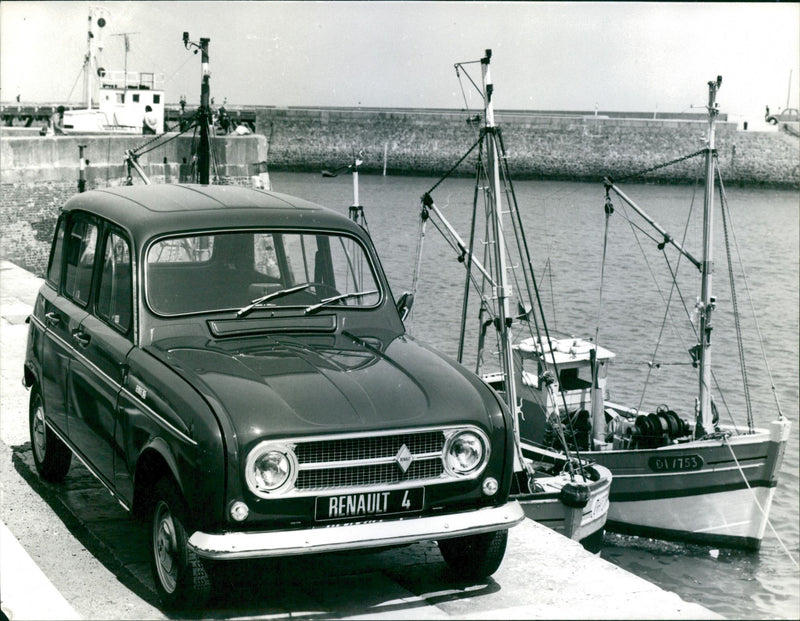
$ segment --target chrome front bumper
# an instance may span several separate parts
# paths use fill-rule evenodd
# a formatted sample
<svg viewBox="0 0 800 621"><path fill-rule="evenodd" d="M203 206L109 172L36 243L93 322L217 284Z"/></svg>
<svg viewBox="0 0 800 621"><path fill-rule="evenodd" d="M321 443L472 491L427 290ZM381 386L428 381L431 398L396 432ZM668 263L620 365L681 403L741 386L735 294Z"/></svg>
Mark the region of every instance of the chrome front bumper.
<svg viewBox="0 0 800 621"><path fill-rule="evenodd" d="M260 532L238 532L219 534L196 532L189 538L189 544L200 557L218 560L275 557L387 546L471 535L507 529L521 522L526 517L518 501L512 501L500 507L480 509L461 513L368 523L326 526L300 530Z"/></svg>

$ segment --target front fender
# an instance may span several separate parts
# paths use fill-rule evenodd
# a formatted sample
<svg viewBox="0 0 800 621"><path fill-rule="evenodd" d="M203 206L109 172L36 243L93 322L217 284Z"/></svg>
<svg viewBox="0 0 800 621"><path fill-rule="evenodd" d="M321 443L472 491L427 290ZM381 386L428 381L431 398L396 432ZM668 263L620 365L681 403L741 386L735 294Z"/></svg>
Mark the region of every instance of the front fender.
<svg viewBox="0 0 800 621"><path fill-rule="evenodd" d="M227 443L223 436L219 422L210 404L189 384L155 358L138 350L129 357L130 372L120 398L120 422L117 426L119 437L118 444L124 453L126 466L116 468L118 487L135 495L147 495L149 487L162 475L170 475L186 500L187 522L205 527L224 521L227 487L226 474L228 458L225 447ZM137 506L142 501L140 497L133 500Z"/></svg>

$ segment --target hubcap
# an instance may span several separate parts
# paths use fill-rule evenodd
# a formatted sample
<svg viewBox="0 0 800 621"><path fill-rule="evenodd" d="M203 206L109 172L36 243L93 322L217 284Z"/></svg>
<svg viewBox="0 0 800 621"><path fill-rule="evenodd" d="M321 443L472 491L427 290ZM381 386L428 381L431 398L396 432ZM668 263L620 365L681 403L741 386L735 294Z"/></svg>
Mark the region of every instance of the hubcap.
<svg viewBox="0 0 800 621"><path fill-rule="evenodd" d="M46 428L44 420L44 410L40 403L36 408L34 413L33 428L33 443L37 458L39 462L43 462L46 454Z"/></svg>
<svg viewBox="0 0 800 621"><path fill-rule="evenodd" d="M164 589L169 593L173 592L177 583L178 553L174 521L168 505L164 501L159 501L154 514L153 542L156 567L160 581Z"/></svg>

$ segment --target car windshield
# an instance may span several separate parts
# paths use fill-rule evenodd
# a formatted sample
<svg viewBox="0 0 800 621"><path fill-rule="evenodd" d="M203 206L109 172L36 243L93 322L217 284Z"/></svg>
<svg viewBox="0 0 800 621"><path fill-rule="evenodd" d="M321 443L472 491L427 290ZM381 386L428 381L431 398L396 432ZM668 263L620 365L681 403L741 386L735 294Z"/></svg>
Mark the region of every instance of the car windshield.
<svg viewBox="0 0 800 621"><path fill-rule="evenodd" d="M325 305L334 308L371 308L379 303L381 290L365 247L353 236L326 232L250 230L246 231L174 236L155 241L148 249L145 285L148 305L156 314L167 315L190 314L234 309L242 319L261 308L292 307L307 307L338 296L343 296L334 303Z"/></svg>

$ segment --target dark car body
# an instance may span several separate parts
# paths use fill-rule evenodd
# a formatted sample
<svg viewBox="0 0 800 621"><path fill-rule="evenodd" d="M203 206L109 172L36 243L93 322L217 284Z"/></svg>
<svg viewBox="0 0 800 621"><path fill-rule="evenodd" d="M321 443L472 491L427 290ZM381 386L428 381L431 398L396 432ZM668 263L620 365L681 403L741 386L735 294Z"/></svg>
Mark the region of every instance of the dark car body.
<svg viewBox="0 0 800 621"><path fill-rule="evenodd" d="M300 554L464 537L503 532L523 518L518 504L508 500L512 474L514 432L509 414L492 390L464 368L407 335L369 235L349 218L297 198L232 186L147 185L96 190L72 197L61 210L47 274L33 309L24 371L26 385L32 387L31 432L39 473L56 481L65 474L74 453L126 508L153 517L153 562L160 593L171 605L203 588L189 576L194 561ZM174 557L192 561L170 577Z"/></svg>
<svg viewBox="0 0 800 621"><path fill-rule="evenodd" d="M795 123L800 122L800 111L796 108L787 108L777 113L765 115L765 120L772 125L776 125L779 123Z"/></svg>

